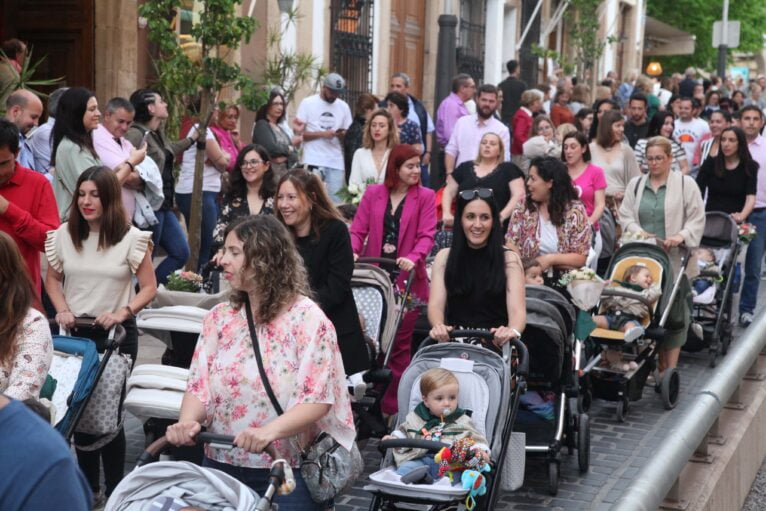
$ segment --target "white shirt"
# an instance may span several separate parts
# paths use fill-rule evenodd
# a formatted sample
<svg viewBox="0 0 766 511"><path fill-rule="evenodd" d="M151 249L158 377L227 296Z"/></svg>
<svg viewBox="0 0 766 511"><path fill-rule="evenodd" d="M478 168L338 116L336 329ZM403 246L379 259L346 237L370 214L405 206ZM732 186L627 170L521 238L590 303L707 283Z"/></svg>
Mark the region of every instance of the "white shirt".
<svg viewBox="0 0 766 511"><path fill-rule="evenodd" d="M196 155L196 144L192 144L183 154L180 174L175 187L175 192L182 194L191 194L193 190L194 171ZM219 192L221 189L221 173L212 165L206 161L203 172L203 191ZM213 140L216 138L211 130L207 130L206 140ZM190 129L188 136L191 137L197 132L197 124Z"/></svg>
<svg viewBox="0 0 766 511"><path fill-rule="evenodd" d="M321 95L317 94L306 98L299 105L296 118L306 123L305 132L333 131L349 128L353 119L349 108L346 102L337 98L333 103L329 103L322 99ZM337 137L303 141L303 164L336 169L345 169L341 140Z"/></svg>
<svg viewBox="0 0 766 511"><path fill-rule="evenodd" d="M380 168L376 168L375 162L372 154L372 150L365 148L358 148L355 152L353 157L351 171L348 182L349 186L353 184L360 186L364 185L369 180L374 179L376 183L382 184L384 180L390 149L387 149L382 159Z"/></svg>
<svg viewBox="0 0 766 511"><path fill-rule="evenodd" d="M710 132L709 126L705 121L698 118L694 118L686 123L680 119L676 119L673 133L673 137L684 149L690 169L693 167L693 160L696 149L699 144L702 137Z"/></svg>
<svg viewBox="0 0 766 511"><path fill-rule="evenodd" d="M545 220L541 217L539 217L538 231L539 239L539 249L540 255L544 255L558 252L558 236L556 226L552 224L549 220Z"/></svg>

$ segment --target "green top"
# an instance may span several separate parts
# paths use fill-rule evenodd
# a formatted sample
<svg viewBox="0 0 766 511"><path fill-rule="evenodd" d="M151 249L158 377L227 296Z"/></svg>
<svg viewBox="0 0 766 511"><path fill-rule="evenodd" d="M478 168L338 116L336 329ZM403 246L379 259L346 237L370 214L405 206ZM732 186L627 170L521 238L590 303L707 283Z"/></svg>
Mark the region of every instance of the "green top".
<svg viewBox="0 0 766 511"><path fill-rule="evenodd" d="M77 181L81 173L93 166L101 165L100 161L87 150L80 149L74 142L65 137L61 141L56 151L53 189L61 221L67 221Z"/></svg>
<svg viewBox="0 0 766 511"><path fill-rule="evenodd" d="M665 206L666 184L661 185L655 193L650 183L650 179L647 178L639 206L638 218L641 229L662 239L666 239L665 222Z"/></svg>

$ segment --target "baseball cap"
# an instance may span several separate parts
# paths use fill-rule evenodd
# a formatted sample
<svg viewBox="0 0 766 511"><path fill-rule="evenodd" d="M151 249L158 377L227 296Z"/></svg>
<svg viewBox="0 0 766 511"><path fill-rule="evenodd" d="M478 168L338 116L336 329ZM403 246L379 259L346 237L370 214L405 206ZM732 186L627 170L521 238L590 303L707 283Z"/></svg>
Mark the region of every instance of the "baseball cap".
<svg viewBox="0 0 766 511"><path fill-rule="evenodd" d="M346 91L344 78L340 74L336 73L329 73L325 78L324 82L324 86L336 92L342 93Z"/></svg>

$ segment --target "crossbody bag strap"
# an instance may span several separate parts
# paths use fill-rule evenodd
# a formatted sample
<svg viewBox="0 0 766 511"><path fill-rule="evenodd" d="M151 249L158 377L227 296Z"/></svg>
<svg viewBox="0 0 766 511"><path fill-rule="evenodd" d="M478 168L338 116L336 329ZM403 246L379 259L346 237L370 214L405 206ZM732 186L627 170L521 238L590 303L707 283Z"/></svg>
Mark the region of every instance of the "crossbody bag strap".
<svg viewBox="0 0 766 511"><path fill-rule="evenodd" d="M285 414L275 395L267 377L263 364L254 322L249 297L247 297L244 304L252 343L257 363L260 376L265 390L272 404L278 415Z"/></svg>

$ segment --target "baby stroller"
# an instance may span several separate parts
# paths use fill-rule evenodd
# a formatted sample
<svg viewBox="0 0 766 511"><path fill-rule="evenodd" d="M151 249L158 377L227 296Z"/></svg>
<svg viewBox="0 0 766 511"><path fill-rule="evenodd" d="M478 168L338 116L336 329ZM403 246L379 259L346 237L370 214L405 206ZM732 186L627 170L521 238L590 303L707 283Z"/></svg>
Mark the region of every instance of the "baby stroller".
<svg viewBox="0 0 766 511"><path fill-rule="evenodd" d="M683 297L679 296L685 269L689 259L687 250L682 259L679 276L675 277L668 255L663 248L647 243L635 242L623 245L615 254L610 264L608 275L611 280L620 280L628 267L635 264L644 264L650 271L654 282L660 282L662 293L660 299L653 304L646 304L647 312L641 325L645 328L644 338L627 345L624 340L624 332L597 328L591 333L590 338L598 347L622 351L624 360L635 362L636 367L625 371L601 366L602 355L598 353L589 362L584 370L589 376L593 397L617 402L616 417L619 422L624 422L630 402L640 400L648 375L655 369L659 342L664 338L665 330L674 301ZM659 385L662 400L666 409L673 409L677 403L680 387L680 376L676 368L666 370ZM605 288L601 296L636 296L613 288Z"/></svg>
<svg viewBox="0 0 766 511"><path fill-rule="evenodd" d="M385 267L398 271L395 260L384 258L360 258L355 265L351 285L354 298L358 313L364 320L365 327L364 334L373 342L370 351L371 369L361 374L348 376L349 386L352 391L352 408L354 412L358 440L365 440L371 437L380 438L387 432L380 408L380 403L391 378L391 373L386 367L397 331L405 313L405 297L410 296L410 287L415 271L411 271L406 280L405 290L402 294L394 284L394 280ZM354 392L358 388L364 388L363 392Z"/></svg>
<svg viewBox="0 0 766 511"><path fill-rule="evenodd" d="M477 509L494 510L500 491L500 484L504 477L503 471L510 467L506 456L520 396L524 391L528 357L526 346L515 339L503 346L503 356L483 346L453 342L436 344L428 338L402 376L398 391L398 414L396 422L397 427L422 399L419 386L422 373L429 369L441 367L453 371L460 383L459 406L473 411L472 417L474 424L489 439L491 452L491 472L487 474L486 494L477 500ZM364 489L374 494L369 510L412 509L413 504L432 510L445 509L465 500L469 490L451 484L447 478L442 478L431 484L405 484L392 468L393 458L389 450L382 460L381 469L369 476L369 483ZM402 447L427 449L436 453L447 444L419 439L394 439L381 441L380 447L387 450ZM490 340L492 335L485 331L452 331L451 337L477 337ZM518 365L513 364L511 357L515 354L518 358Z"/></svg>
<svg viewBox="0 0 766 511"><path fill-rule="evenodd" d="M528 391L522 403L514 430L526 433L526 453L536 455L544 455L548 466L549 490L552 495L557 495L560 470L560 451L565 445L571 455L576 449L578 456L578 465L581 472L589 471L590 449L590 419L586 412L590 400L585 401L585 391L580 390L579 366L581 358L581 345L574 338L575 309L562 294L553 289L540 286L526 286L527 321L523 339L530 356L528 383Z"/></svg>
<svg viewBox="0 0 766 511"><path fill-rule="evenodd" d="M160 454L167 449L168 441L163 437L148 446L137 462L135 469L122 480L111 495L105 507L105 511L120 511L128 509L154 509L161 510L180 509L186 506L197 506L206 509L225 509L235 511L269 510L273 508L271 501L279 488L290 475L286 475L284 460L279 460L275 453L268 451L276 461L272 465L268 487L262 498L247 486L228 474L215 469L202 467L185 461L166 461L154 462ZM198 446L206 442L221 448L231 448L234 437L207 433L198 433L196 439Z"/></svg>
<svg viewBox="0 0 766 511"><path fill-rule="evenodd" d="M117 325L109 331L104 346L104 351L100 361L96 342L88 338L59 335L53 336L54 354L49 371L49 378L56 381L51 401L54 407L53 412L55 427L67 441L71 438L110 359L125 338L126 333L122 325ZM81 328L89 330L93 329L94 318L76 318L74 332Z"/></svg>
<svg viewBox="0 0 766 511"><path fill-rule="evenodd" d="M714 280L710 288L693 299L693 320L702 326L703 338L691 334L682 349L689 352L697 352L707 349L710 357L709 363L710 367L715 367L720 356L725 355L732 340L733 323L732 312L735 289L735 279L737 259L741 249L738 237L738 226L729 214L721 212L707 212L705 228L700 247L711 249L715 255L716 262L722 274L701 272L699 277L706 277ZM724 277L720 283L714 281Z"/></svg>

